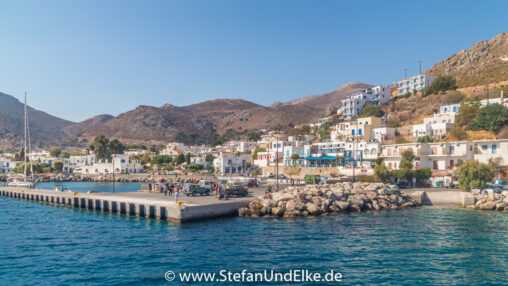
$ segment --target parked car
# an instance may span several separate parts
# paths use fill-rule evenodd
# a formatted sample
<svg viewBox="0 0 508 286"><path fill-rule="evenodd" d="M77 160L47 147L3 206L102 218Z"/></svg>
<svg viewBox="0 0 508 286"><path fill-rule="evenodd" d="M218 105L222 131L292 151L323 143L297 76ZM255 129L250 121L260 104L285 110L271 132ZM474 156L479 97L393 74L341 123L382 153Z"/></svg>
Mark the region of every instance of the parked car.
<svg viewBox="0 0 508 286"><path fill-rule="evenodd" d="M241 184L237 183L227 183L225 187L225 194L229 196L230 197L234 195L239 196L237 197L243 196L247 196L248 194L248 188L245 186Z"/></svg>
<svg viewBox="0 0 508 286"><path fill-rule="evenodd" d="M409 183L405 181L400 181L396 183L396 186L400 189L405 189L409 188Z"/></svg>
<svg viewBox="0 0 508 286"><path fill-rule="evenodd" d="M199 183L200 186L203 187L207 188L209 190L213 188L215 184L215 181L211 180L200 180Z"/></svg>
<svg viewBox="0 0 508 286"><path fill-rule="evenodd" d="M203 195L209 195L209 193L208 189L197 184L187 183L185 183L183 189L183 194L190 196L190 195L194 196L198 194Z"/></svg>
<svg viewBox="0 0 508 286"><path fill-rule="evenodd" d="M254 178L253 180L249 180L249 181L244 183L244 186L251 187L258 187L258 184L256 180Z"/></svg>

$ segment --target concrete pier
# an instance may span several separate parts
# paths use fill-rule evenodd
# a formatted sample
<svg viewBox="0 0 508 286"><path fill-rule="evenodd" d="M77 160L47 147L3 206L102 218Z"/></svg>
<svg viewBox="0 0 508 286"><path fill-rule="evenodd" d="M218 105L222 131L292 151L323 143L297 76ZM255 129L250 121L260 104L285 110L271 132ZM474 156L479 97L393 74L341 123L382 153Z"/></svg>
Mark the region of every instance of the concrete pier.
<svg viewBox="0 0 508 286"><path fill-rule="evenodd" d="M458 205L464 207L474 205L475 201L474 197L469 193L458 190L453 190L434 188L427 189L415 189L403 190L404 193L408 193L415 201L423 205L442 205L447 206Z"/></svg>
<svg viewBox="0 0 508 286"><path fill-rule="evenodd" d="M264 189L256 188L249 190L249 197L231 198L228 200L218 200L209 196L202 196L192 197L180 196L183 205L178 206L174 197L164 196L160 194L137 192L113 193L90 193L62 192L51 190L32 189L8 187L0 187L0 195L11 198L28 200L53 205L71 207L95 211L110 213L119 213L124 215L182 222L206 219L236 214L239 208L248 206L249 202L256 197L264 193Z"/></svg>

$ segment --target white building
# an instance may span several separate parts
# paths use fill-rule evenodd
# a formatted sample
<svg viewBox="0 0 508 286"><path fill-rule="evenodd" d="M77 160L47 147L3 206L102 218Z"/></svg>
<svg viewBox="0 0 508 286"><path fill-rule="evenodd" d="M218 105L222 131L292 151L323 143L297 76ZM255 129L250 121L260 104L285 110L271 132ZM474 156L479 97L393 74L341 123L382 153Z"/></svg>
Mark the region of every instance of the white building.
<svg viewBox="0 0 508 286"><path fill-rule="evenodd" d="M190 152L190 148L189 146L185 146L183 143L175 142L169 142L166 147L162 152L163 155L176 156Z"/></svg>
<svg viewBox="0 0 508 286"><path fill-rule="evenodd" d="M451 129L454 128L455 124L453 123L443 123L439 123L423 124L413 125L412 131L412 135L413 137L417 137L432 136L441 138L446 136Z"/></svg>
<svg viewBox="0 0 508 286"><path fill-rule="evenodd" d="M17 164L17 162L11 160L6 158L0 158L0 173L3 174L10 174L16 166Z"/></svg>
<svg viewBox="0 0 508 286"><path fill-rule="evenodd" d="M501 165L508 165L508 139L502 139L498 140L479 140L473 141L475 148L474 159L482 163L488 163L489 159L497 159Z"/></svg>
<svg viewBox="0 0 508 286"><path fill-rule="evenodd" d="M65 173L74 173L75 169L93 165L95 161L95 155L84 155L80 156L71 156L70 158L60 159L64 162L63 171Z"/></svg>
<svg viewBox="0 0 508 286"><path fill-rule="evenodd" d="M212 163L206 161L206 157L198 156L194 156L196 157L191 157L190 160L191 165L201 165L205 168L203 169L207 169L213 165Z"/></svg>
<svg viewBox="0 0 508 286"><path fill-rule="evenodd" d="M246 173L249 161L249 156L244 154L240 154L232 153L221 152L218 157L214 159L213 163L214 167L216 173L222 175L242 175Z"/></svg>
<svg viewBox="0 0 508 286"><path fill-rule="evenodd" d="M367 105L374 105L379 106L388 102L391 97L390 89L391 88L379 85L374 87L365 89L352 95L348 98L341 101L343 106L338 110L338 114L342 114L346 118L350 118L358 116L361 110Z"/></svg>
<svg viewBox="0 0 508 286"><path fill-rule="evenodd" d="M437 77L434 76L420 74L422 75L419 75L404 79L398 82L398 95L402 95L408 92L412 93L414 90L418 91L430 86L432 81Z"/></svg>
<svg viewBox="0 0 508 286"><path fill-rule="evenodd" d="M143 167L138 161L132 160L125 154L112 154L112 160L108 160L108 162L94 162L90 165L86 165L74 168L74 173L87 174L113 174L113 170L115 174L122 174L143 173Z"/></svg>
<svg viewBox="0 0 508 286"><path fill-rule="evenodd" d="M395 128L387 127L382 127L378 128L373 128L372 131L371 138L376 140L377 142L381 142L381 143L385 140L395 137Z"/></svg>

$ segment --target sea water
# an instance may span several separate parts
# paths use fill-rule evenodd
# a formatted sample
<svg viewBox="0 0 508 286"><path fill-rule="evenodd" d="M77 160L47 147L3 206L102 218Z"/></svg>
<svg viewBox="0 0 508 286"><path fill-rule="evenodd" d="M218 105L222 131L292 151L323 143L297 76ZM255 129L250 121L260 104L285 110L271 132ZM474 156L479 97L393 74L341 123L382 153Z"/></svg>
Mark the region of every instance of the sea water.
<svg viewBox="0 0 508 286"><path fill-rule="evenodd" d="M180 224L70 208L51 206L43 203L0 197L0 285L145 285L150 284L179 285L178 281L166 282L164 273L203 272L218 273L222 270L240 272L244 269L250 272L273 270L283 272L300 269L323 273L333 270L342 274L342 285L506 285L508 276L508 212L479 211L454 208L427 207L322 217L290 218L248 218L232 217Z"/></svg>

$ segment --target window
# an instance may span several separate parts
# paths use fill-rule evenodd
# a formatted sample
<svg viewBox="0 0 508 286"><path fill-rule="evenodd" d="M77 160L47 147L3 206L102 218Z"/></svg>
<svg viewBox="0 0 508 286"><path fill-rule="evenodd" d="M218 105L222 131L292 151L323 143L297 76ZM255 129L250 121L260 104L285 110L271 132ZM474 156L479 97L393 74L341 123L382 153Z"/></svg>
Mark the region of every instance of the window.
<svg viewBox="0 0 508 286"><path fill-rule="evenodd" d="M362 135L362 131L361 127L358 131L358 134L361 135Z"/></svg>
<svg viewBox="0 0 508 286"><path fill-rule="evenodd" d="M492 154L496 154L497 149L497 145L492 145Z"/></svg>
<svg viewBox="0 0 508 286"><path fill-rule="evenodd" d="M482 145L482 150L487 150L488 149L488 145Z"/></svg>
<svg viewBox="0 0 508 286"><path fill-rule="evenodd" d="M355 135L355 129L352 129L351 131L351 135Z"/></svg>
<svg viewBox="0 0 508 286"><path fill-rule="evenodd" d="M366 120L365 125L368 125L368 121L367 122Z"/></svg>

